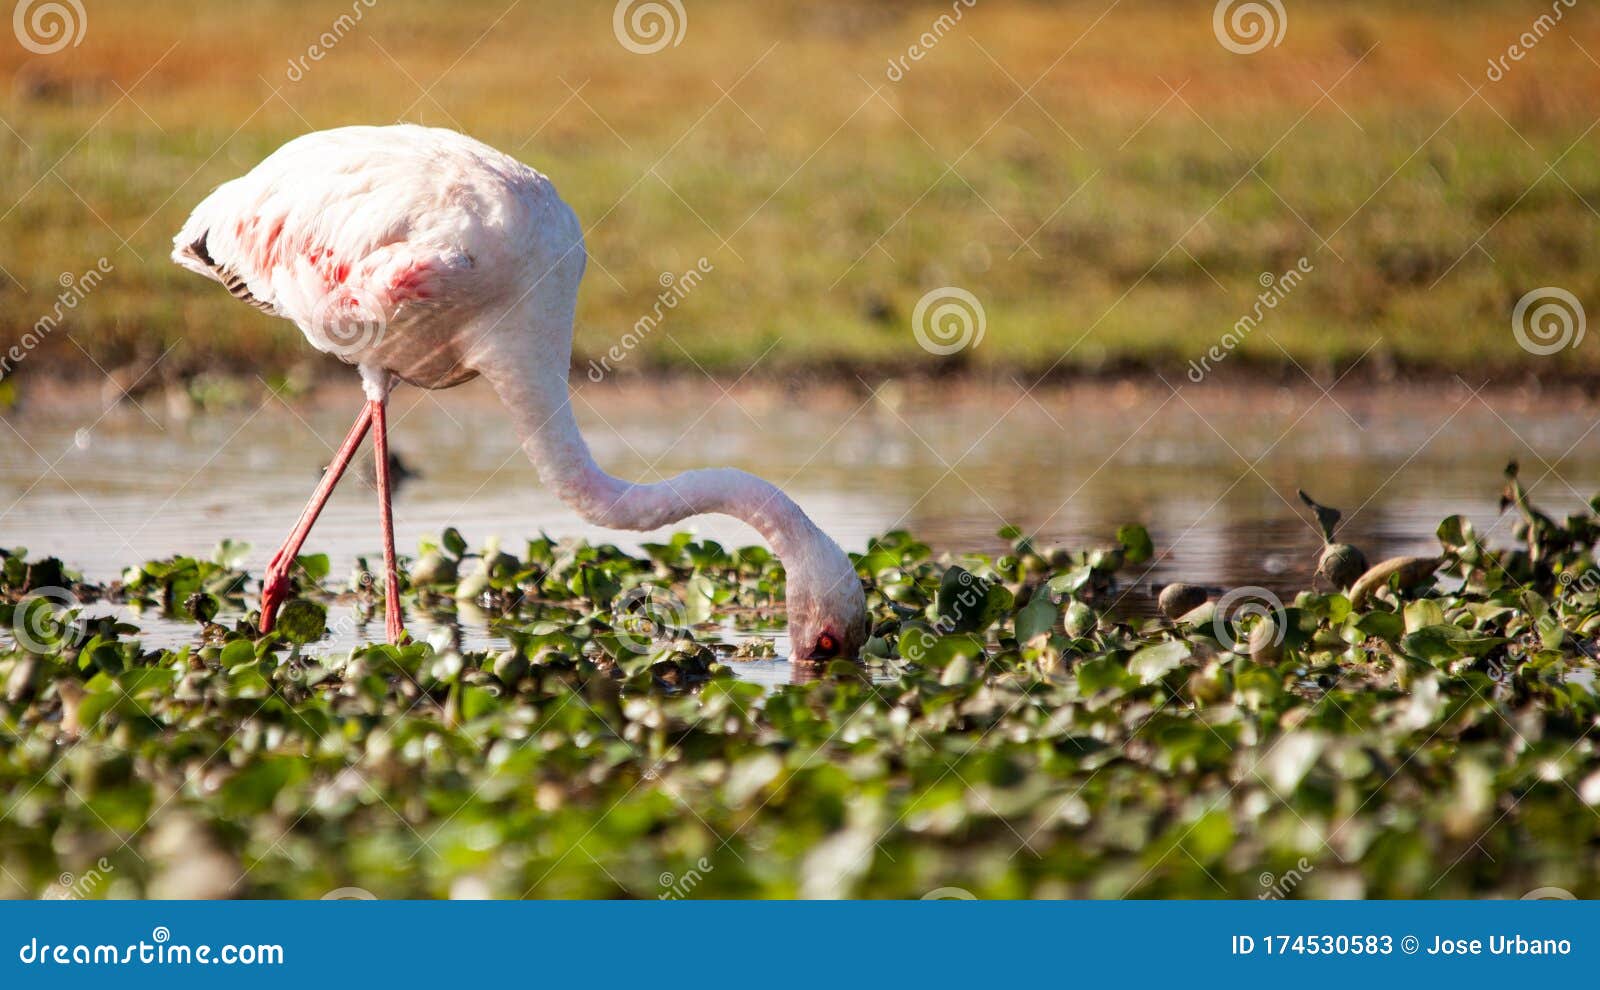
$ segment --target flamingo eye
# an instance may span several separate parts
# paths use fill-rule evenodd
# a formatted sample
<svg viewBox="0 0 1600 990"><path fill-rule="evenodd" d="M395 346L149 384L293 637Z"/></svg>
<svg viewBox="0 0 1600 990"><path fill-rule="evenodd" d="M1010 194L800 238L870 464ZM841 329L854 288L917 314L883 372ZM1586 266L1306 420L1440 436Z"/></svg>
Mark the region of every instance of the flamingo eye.
<svg viewBox="0 0 1600 990"><path fill-rule="evenodd" d="M836 657L839 650L839 642L830 632L824 632L819 636L812 653L812 657L819 659Z"/></svg>

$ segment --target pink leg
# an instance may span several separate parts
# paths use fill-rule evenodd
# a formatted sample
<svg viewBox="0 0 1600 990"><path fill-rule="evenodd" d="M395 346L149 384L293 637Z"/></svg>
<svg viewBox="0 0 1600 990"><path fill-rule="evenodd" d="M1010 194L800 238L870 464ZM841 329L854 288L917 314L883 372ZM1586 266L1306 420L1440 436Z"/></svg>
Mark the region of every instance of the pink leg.
<svg viewBox="0 0 1600 990"><path fill-rule="evenodd" d="M260 630L264 633L271 632L277 612L289 589L289 576L297 556L319 514L348 465L373 421L373 403L368 402L361 411L347 437L323 476L290 536L268 565L262 584Z"/></svg>
<svg viewBox="0 0 1600 990"><path fill-rule="evenodd" d="M386 630L389 644L399 644L404 636L403 619L400 602L392 516L391 489L386 422L386 402L373 400L370 405L374 427L374 451L384 546Z"/></svg>

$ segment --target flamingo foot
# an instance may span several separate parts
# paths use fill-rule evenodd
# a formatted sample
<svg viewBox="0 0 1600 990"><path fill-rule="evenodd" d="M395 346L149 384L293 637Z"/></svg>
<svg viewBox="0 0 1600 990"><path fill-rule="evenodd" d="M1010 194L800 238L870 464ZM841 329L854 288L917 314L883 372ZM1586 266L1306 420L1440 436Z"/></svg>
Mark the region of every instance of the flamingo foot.
<svg viewBox="0 0 1600 990"><path fill-rule="evenodd" d="M289 595L290 581L286 570L278 570L275 560L263 578L261 595L259 629L262 634L270 633L275 623L278 610Z"/></svg>
<svg viewBox="0 0 1600 990"><path fill-rule="evenodd" d="M277 612L290 593L290 574L300 550L314 523L372 423L372 402L364 406L341 447L336 453L296 525L283 545L272 558L266 570L262 583L259 629L264 634L269 633L275 624Z"/></svg>

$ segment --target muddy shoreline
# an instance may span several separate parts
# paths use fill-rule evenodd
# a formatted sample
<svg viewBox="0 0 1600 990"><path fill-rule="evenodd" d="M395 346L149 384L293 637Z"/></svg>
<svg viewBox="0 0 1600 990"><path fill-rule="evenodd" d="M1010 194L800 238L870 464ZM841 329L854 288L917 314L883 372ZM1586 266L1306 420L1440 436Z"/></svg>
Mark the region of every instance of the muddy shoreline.
<svg viewBox="0 0 1600 990"><path fill-rule="evenodd" d="M1074 402L1110 397L1121 405L1136 401L1160 401L1177 392L1190 402L1217 407L1253 404L1275 396L1324 393L1344 404L1426 401L1476 393L1491 405L1522 409L1551 405L1569 411L1592 407L1600 414L1600 373L1513 374L1501 376L1448 372L1441 369L1411 371L1360 365L1334 374L1277 366L1248 366L1243 363L1216 368L1197 384L1182 369L1132 365L1091 371L1066 367L1042 375L1023 369L957 367L947 371L891 369L851 363L729 376L678 367L619 373L595 384L576 365L570 379L575 393L629 403L668 401L685 393L731 394L756 400L802 402L808 406L857 403L870 399L895 403L997 401L1021 395ZM205 411L208 401L220 407L257 402L273 392L294 407L344 401L359 388L353 370L337 364L304 365L277 382L253 375L158 376L130 367L99 375L31 376L22 382L12 407L0 411L9 420L95 406L108 410L133 402L153 412L166 408L179 418ZM478 381L432 394L436 396L495 402L494 396Z"/></svg>

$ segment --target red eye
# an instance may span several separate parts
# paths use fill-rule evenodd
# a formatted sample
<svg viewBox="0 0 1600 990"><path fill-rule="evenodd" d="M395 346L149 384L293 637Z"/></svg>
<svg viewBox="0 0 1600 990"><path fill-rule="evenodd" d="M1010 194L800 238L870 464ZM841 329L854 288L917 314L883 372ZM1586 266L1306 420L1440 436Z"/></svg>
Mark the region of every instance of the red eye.
<svg viewBox="0 0 1600 990"><path fill-rule="evenodd" d="M839 648L839 643L831 633L825 632L819 636L813 651L813 656L819 658L830 658L837 655Z"/></svg>

